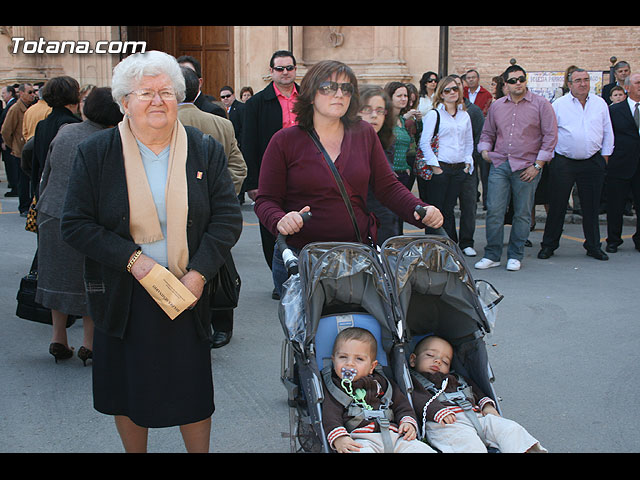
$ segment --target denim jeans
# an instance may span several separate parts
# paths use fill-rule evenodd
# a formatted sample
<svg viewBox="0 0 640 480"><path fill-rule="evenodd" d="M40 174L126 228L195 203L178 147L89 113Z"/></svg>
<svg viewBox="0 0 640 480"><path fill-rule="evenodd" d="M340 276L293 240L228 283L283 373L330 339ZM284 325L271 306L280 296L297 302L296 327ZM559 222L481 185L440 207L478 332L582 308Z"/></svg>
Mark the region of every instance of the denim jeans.
<svg viewBox="0 0 640 480"><path fill-rule="evenodd" d="M531 216L536 188L540 178L540 173L530 182L521 181L520 176L523 170L512 172L509 162L505 162L497 167L491 164L488 178L487 199L486 234L487 242L484 257L494 261L500 261L502 254L504 239L504 219L511 196L513 198L514 213L506 258L520 260L524 257L524 244L530 234Z"/></svg>
<svg viewBox="0 0 640 480"><path fill-rule="evenodd" d="M276 242L274 249L273 259L272 266L272 276L274 283L275 288L280 298L282 298L283 292L282 284L289 278L289 274L284 264L283 258L278 246ZM289 247L296 256L299 255L300 250L292 247Z"/></svg>

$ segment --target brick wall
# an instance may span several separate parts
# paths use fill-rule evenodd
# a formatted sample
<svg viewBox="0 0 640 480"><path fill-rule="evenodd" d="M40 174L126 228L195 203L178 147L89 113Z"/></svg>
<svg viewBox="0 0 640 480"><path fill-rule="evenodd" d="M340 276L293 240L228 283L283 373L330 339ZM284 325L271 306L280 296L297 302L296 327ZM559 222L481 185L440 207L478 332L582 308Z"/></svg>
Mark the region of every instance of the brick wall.
<svg viewBox="0 0 640 480"><path fill-rule="evenodd" d="M449 31L449 73L464 74L470 67L479 70L481 84L487 87L492 77L501 73L508 67L511 58L515 58L518 64L528 71L564 71L570 64L594 71L608 71L611 64L609 58L613 56L630 63L632 71L640 71L640 50L637 43L640 36L640 26L457 26L450 26Z"/></svg>

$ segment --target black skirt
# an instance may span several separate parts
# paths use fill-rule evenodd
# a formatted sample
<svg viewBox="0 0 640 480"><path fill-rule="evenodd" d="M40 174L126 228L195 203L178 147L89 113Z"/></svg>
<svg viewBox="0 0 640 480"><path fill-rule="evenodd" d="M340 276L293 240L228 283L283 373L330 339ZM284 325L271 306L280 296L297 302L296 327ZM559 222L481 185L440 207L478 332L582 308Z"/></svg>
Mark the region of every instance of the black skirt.
<svg viewBox="0 0 640 480"><path fill-rule="evenodd" d="M129 320L123 339L107 335L96 327L93 344L93 386L94 408L101 413L127 416L137 425L150 428L157 428L189 424L209 418L214 413L214 405L210 342L198 336L193 311L186 311L172 321L161 309L138 282L134 282Z"/></svg>

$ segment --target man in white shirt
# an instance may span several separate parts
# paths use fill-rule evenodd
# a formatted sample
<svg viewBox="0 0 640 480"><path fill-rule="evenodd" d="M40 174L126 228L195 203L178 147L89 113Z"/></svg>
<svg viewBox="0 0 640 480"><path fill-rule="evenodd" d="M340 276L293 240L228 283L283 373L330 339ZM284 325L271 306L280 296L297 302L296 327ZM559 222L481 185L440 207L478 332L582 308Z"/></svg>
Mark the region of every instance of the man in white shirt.
<svg viewBox="0 0 640 480"><path fill-rule="evenodd" d="M606 166L609 156L613 152L614 140L613 131L607 104L601 97L591 94L589 73L583 69L577 69L569 76L568 83L571 92L552 103L558 122L558 139L553 160L546 168L550 168L549 177L550 205L538 259L548 259L558 247L563 227L568 201L574 182L577 186L583 217L584 246L588 255L599 260L608 260L608 256L601 250L598 213Z"/></svg>

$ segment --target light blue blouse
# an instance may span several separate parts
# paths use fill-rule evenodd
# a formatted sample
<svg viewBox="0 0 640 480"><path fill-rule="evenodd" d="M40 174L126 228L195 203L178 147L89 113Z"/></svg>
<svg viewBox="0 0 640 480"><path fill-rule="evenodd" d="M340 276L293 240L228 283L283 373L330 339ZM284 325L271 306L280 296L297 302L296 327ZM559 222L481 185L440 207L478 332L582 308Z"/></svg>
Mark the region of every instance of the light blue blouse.
<svg viewBox="0 0 640 480"><path fill-rule="evenodd" d="M167 244L166 240L167 234L167 220L165 200L165 192L168 170L168 165L170 149L168 145L158 156L138 140L136 140L138 144L147 179L156 208L160 224L164 239L151 243L141 245L142 253L152 258L162 266L168 267L168 263Z"/></svg>

